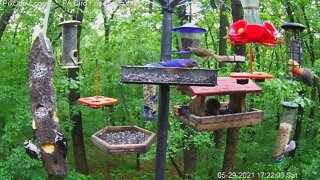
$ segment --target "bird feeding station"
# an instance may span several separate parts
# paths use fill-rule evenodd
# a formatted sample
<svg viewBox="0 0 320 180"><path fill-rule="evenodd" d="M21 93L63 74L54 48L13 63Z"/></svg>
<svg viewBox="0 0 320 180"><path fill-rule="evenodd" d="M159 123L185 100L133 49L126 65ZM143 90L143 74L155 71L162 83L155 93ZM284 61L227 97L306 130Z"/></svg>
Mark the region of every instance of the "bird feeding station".
<svg viewBox="0 0 320 180"><path fill-rule="evenodd" d="M95 78L96 84L95 82L96 88L96 95L92 97L88 97L80 98L79 97L78 102L83 104L84 105L89 106L93 108L98 108L102 106L109 106L113 105L117 103L117 99L107 97L103 96L99 96L99 83L98 78L99 74L98 65L98 59L96 59L96 73L95 71L96 80Z"/></svg>
<svg viewBox="0 0 320 180"><path fill-rule="evenodd" d="M104 128L92 135L91 139L94 144L105 152L111 154L121 154L140 153L146 153L155 139L155 133L146 130L136 126L112 126Z"/></svg>
<svg viewBox="0 0 320 180"><path fill-rule="evenodd" d="M79 56L77 48L77 25L81 23L80 21L72 20L68 21L66 21L59 23L59 26L62 26L62 49L61 64L60 64L62 68L79 68L79 64L81 64L82 63L78 61Z"/></svg>
<svg viewBox="0 0 320 180"><path fill-rule="evenodd" d="M269 74L262 72L253 72L253 58L252 43L257 43L269 47L277 45L283 43L280 39L280 34L277 30L271 23L267 22L263 22L260 18L259 11L258 12L259 6L259 0L240 0L244 10L244 20L240 20L232 24L228 32L229 38L230 39L229 43L233 45L245 44L250 43L250 73L238 73L232 72L229 77L236 78L249 78L254 79L259 82L263 82L264 80L269 78L273 78L273 76ZM239 84L243 84L242 81L238 80Z"/></svg>
<svg viewBox="0 0 320 180"><path fill-rule="evenodd" d="M282 111L279 128L278 136L277 136L275 148L273 153L273 157L271 158L271 162L274 163L279 163L283 162L284 154L284 152L289 142L291 130L293 125L294 119L296 112L297 107L298 109L298 104L297 104L290 102L282 102Z"/></svg>
<svg viewBox="0 0 320 180"><path fill-rule="evenodd" d="M298 67L300 68L301 63L302 65L303 56L302 58L303 51L302 44L302 33L303 31L306 27L303 25L299 23L295 23L289 22L290 23L286 23L281 26L284 30L285 32L285 39L287 50L288 55L289 59L290 59L298 63Z"/></svg>
<svg viewBox="0 0 320 180"><path fill-rule="evenodd" d="M155 179L165 179L167 145L168 133L168 120L169 112L170 90L170 85L183 85L214 86L217 84L217 70L203 69L180 68L174 67L158 67L136 66L122 66L122 77L121 81L124 83L147 84L154 84L159 85L158 125L157 134L156 158L155 167ZM172 45L172 14L175 6L179 4L181 0L158 0L162 7L162 12L163 16L162 21L161 61L165 63L171 61ZM199 45L200 47L200 40Z"/></svg>
<svg viewBox="0 0 320 180"><path fill-rule="evenodd" d="M196 69L180 67L167 67L169 66L164 67L160 65L161 66L122 66L122 82L125 83L148 84L167 85L187 85L208 86L212 86L216 85L217 75L217 70L198 68ZM179 44L180 52L179 52L183 57L187 57L190 53L187 49L191 47L198 48L200 47L201 36L203 32L206 32L206 29L197 26L191 23L187 23L180 27L171 30L177 32L177 36ZM170 39L170 46L172 41Z"/></svg>
<svg viewBox="0 0 320 180"><path fill-rule="evenodd" d="M218 85L213 87L185 86L178 87L181 90L187 92L190 97L190 106L176 105L174 111L175 116L185 125L197 131L209 131L227 128L227 136L223 167L222 171L227 174L232 172L234 163L236 159L236 152L238 141L240 127L250 125L258 124L262 122L263 118L263 111L256 109L245 110L245 94L258 93L262 92L262 89L255 84L252 80L248 79L248 83L243 85L238 84L234 78L226 77L218 77ZM206 96L221 96L224 95L229 95L229 102L224 102L212 101L215 103L207 102L212 99L206 100ZM212 114L207 113L211 111Z"/></svg>
<svg viewBox="0 0 320 180"><path fill-rule="evenodd" d="M227 77L218 77L218 85L213 87L207 87L189 86L179 87L179 89L188 92L190 99L190 106L181 106L179 105L175 106L175 115L186 125L197 131L206 131L217 130L225 128L232 128L261 123L263 118L263 111L256 109L251 109L248 111L244 111L244 107L243 101L242 96L248 93L257 93L261 92L261 88L257 86L254 82L250 80L247 84L243 85L237 84L236 79L231 78ZM222 113L216 113L221 115L207 116L205 110L205 101L207 96L220 96L223 95L230 95L230 103L222 103L225 105L221 105L221 112L226 108L231 108L231 113L224 114ZM241 103L236 105L233 100L241 98ZM239 105L243 106L243 107L240 107L241 111L232 108Z"/></svg>
<svg viewBox="0 0 320 180"><path fill-rule="evenodd" d="M202 34L203 33L207 31L205 28L202 28L197 26L192 23L187 23L182 26L175 28L173 28L173 31L176 32L178 41L179 48L182 52L187 50L187 49L191 47L194 48L199 48L200 46L200 45Z"/></svg>

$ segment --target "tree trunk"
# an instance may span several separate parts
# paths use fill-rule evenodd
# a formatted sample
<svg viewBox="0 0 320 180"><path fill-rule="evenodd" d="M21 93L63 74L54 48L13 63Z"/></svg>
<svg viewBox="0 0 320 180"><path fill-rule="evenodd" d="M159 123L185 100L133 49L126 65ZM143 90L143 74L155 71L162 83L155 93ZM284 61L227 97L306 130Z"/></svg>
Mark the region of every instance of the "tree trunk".
<svg viewBox="0 0 320 180"><path fill-rule="evenodd" d="M73 149L76 167L76 171L85 174L89 174L86 157L84 143L83 132L82 121L82 117L81 112L77 110L75 112L74 107L77 103L77 101L80 97L80 93L75 89L70 89L69 97L70 113L70 117L73 122L74 122L74 126L72 130L72 139ZM83 12L85 8L85 3L80 3L80 8L77 13L73 19L82 22L83 18ZM68 75L70 79L76 80L78 76L79 71L79 67L74 69L68 69ZM80 60L80 44L81 26L76 26L78 27L77 42L77 47L79 55L79 62Z"/></svg>
<svg viewBox="0 0 320 180"><path fill-rule="evenodd" d="M240 0L232 0L232 10L233 22L235 22L239 20L243 19L243 9ZM235 54L239 55L246 56L246 49L245 45L236 45L235 47L234 45L234 50ZM240 70L240 65L241 64L237 63L236 64L234 71L239 72Z"/></svg>
<svg viewBox="0 0 320 180"><path fill-rule="evenodd" d="M219 55L226 55L227 43L225 39L224 38L227 34L227 30L228 26L229 26L227 17L226 13L227 11L227 7L225 6L221 6L220 9L220 19L219 36ZM219 65L219 67L224 67L225 65L225 63L224 62L220 62Z"/></svg>
<svg viewBox="0 0 320 180"><path fill-rule="evenodd" d="M7 0L7 1L2 2L4 6L3 8L4 10L0 17L0 42L1 44L2 37L6 27L10 19L13 14L14 10L16 6L16 1L11 1Z"/></svg>
<svg viewBox="0 0 320 180"><path fill-rule="evenodd" d="M191 179L190 173L191 174L196 172L197 153L197 149L194 144L193 145L190 141L188 144L184 144L183 147L184 147L183 152L184 158L183 156L184 163L184 167L183 174L184 172L184 177L188 179ZM188 141L188 137L190 136L190 133L188 133L187 137L183 139L183 142ZM184 129L189 128L184 125L182 125Z"/></svg>

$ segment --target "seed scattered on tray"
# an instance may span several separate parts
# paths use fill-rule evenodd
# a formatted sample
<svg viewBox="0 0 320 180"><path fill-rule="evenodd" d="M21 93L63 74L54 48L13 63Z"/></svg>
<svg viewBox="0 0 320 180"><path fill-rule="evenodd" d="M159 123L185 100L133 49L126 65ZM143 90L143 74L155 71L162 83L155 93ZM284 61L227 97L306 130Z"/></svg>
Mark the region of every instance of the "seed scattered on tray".
<svg viewBox="0 0 320 180"><path fill-rule="evenodd" d="M129 130L131 131L112 132L106 134L102 133L99 134L98 137L108 143L112 145L129 144L141 144L145 142L148 138L150 135L143 133L139 131L133 130Z"/></svg>

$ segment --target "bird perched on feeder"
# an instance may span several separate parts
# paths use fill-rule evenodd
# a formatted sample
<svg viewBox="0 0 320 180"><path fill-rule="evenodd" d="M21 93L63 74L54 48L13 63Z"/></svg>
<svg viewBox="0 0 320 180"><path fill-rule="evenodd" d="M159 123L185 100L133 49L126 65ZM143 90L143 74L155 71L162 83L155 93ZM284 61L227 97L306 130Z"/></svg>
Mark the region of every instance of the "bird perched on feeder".
<svg viewBox="0 0 320 180"><path fill-rule="evenodd" d="M40 159L41 157L40 153L40 149L34 144L30 141L32 140L25 140L24 143L25 144L23 144L27 154L28 154L30 158L35 159Z"/></svg>
<svg viewBox="0 0 320 180"><path fill-rule="evenodd" d="M296 149L296 142L294 141L290 141L290 143L286 145L285 149L282 151L284 152L279 155L275 157L272 158L274 159L279 159L277 160L282 159L283 159L283 156Z"/></svg>
<svg viewBox="0 0 320 180"><path fill-rule="evenodd" d="M221 106L219 101L217 99L211 98L207 100L205 104L206 111L206 115L219 115L220 113L220 106Z"/></svg>
<svg viewBox="0 0 320 180"><path fill-rule="evenodd" d="M197 66L198 66L198 62L196 60L192 59L174 59L167 61L159 63L164 67L169 67L184 68L184 67L187 68L191 68Z"/></svg>
<svg viewBox="0 0 320 180"><path fill-rule="evenodd" d="M204 48L194 48L190 47L186 49L191 52L197 56L205 59L209 57L213 57L216 60L220 62L230 62L237 61L237 62L241 61L245 61L245 57L243 56L237 56L239 55L233 56L221 56L216 54L212 51Z"/></svg>
<svg viewBox="0 0 320 180"><path fill-rule="evenodd" d="M289 75L291 75L293 78L294 79L301 82L306 85L311 86L315 77L314 73L310 70L306 68L302 67L299 66L301 65L297 62L291 59L289 59L288 64L291 68Z"/></svg>
<svg viewBox="0 0 320 180"><path fill-rule="evenodd" d="M56 134L55 139L55 143L59 149L62 154L65 159L67 154L68 148L67 139L63 134L63 133L57 130L54 130Z"/></svg>

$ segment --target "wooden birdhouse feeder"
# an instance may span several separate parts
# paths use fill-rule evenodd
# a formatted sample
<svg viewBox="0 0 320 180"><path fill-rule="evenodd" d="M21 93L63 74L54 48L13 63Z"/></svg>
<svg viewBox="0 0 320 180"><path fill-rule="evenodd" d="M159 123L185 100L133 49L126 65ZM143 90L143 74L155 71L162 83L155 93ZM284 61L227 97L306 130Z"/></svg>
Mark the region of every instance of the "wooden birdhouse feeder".
<svg viewBox="0 0 320 180"><path fill-rule="evenodd" d="M206 29L199 27L191 23L187 23L180 27L178 27L173 29L173 31L177 32L177 37L180 50L181 51L186 51L188 47L199 48L200 46L200 45L202 34L203 33L207 31Z"/></svg>
<svg viewBox="0 0 320 180"><path fill-rule="evenodd" d="M122 154L139 153L143 153L147 152L153 142L155 138L155 133L146 130L136 126L109 126L111 127L106 127L93 134L91 138L92 142L99 148L105 152L111 154Z"/></svg>
<svg viewBox="0 0 320 180"><path fill-rule="evenodd" d="M187 91L190 96L191 101L190 106L175 106L174 114L186 125L197 131L207 131L238 127L257 124L262 122L263 118L263 111L256 109L250 109L249 111L245 111L244 106L245 95L248 93L257 93L261 92L261 88L256 85L253 81L249 80L248 83L243 85L237 84L236 79L224 77L218 79L218 85L214 87L205 87L191 86L179 87L180 91L181 90ZM230 109L230 113L220 113L212 116L206 115L205 108L205 104L206 96L215 96L226 95L230 95L230 102L226 103L221 103L221 112L226 108Z"/></svg>
<svg viewBox="0 0 320 180"><path fill-rule="evenodd" d="M60 64L62 68L78 68L80 63L78 60L79 56L77 48L77 25L81 23L80 21L72 20L68 21L65 21L60 23L59 26L62 26L62 47L63 45L62 49L61 64Z"/></svg>

